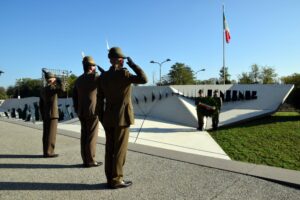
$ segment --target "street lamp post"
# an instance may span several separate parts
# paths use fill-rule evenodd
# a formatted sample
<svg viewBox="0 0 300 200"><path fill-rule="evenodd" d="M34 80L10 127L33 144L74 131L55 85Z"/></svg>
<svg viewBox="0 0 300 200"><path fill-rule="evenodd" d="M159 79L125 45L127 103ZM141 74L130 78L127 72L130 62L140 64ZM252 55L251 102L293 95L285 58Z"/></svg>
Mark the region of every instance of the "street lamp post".
<svg viewBox="0 0 300 200"><path fill-rule="evenodd" d="M171 61L171 59L166 59L165 61L161 62L157 62L152 60L151 62L150 60L150 63L155 64L155 63L159 65L160 69L160 85L162 81L161 70L161 68L163 63Z"/></svg>
<svg viewBox="0 0 300 200"><path fill-rule="evenodd" d="M68 100L68 88L69 90L68 86L69 88L68 81L69 74L71 74L72 72L73 71L65 70L62 72L63 76L62 74L63 80L63 81L65 85L66 89L65 87L66 91L67 98Z"/></svg>
<svg viewBox="0 0 300 200"><path fill-rule="evenodd" d="M18 88L18 97L16 98L20 99L21 98L20 93L20 88L21 84L23 81L23 80L21 77L20 79L16 79L16 83L18 84L16 84Z"/></svg>
<svg viewBox="0 0 300 200"><path fill-rule="evenodd" d="M205 68L199 70L194 73L196 77L196 79L197 79L197 73L201 72L201 71L205 71ZM197 82L196 82L197 85ZM197 81L197 80L196 80Z"/></svg>

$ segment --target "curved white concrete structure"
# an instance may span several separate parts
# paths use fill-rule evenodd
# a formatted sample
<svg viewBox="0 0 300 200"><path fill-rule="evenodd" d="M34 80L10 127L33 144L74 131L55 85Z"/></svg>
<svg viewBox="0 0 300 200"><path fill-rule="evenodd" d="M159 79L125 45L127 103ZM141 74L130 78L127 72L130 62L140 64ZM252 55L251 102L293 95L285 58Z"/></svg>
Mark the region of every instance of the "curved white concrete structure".
<svg viewBox="0 0 300 200"><path fill-rule="evenodd" d="M197 117L193 97L195 97L199 89L203 89L206 94L210 95L214 89L218 89L225 101L220 114L220 126L228 125L274 113L285 100L293 88L293 85L262 85L258 84L252 85L240 85L189 85L159 86L139 86L133 87L132 100L136 117L135 124L131 126L130 142L196 154L225 159L230 159L217 143L212 139L208 133L204 131L200 132L195 129L197 126ZM65 114L65 120L61 123L59 123L58 128L78 132L80 132L80 124L73 110L73 103L71 98L67 99L59 99L59 107ZM10 99L5 101L0 107L0 112L5 111L12 110L12 108L23 108L26 103L33 109L33 104L39 100L38 96L21 99ZM99 137L105 137L103 128L100 126ZM208 117L206 125L207 129L211 128L211 121ZM36 122L37 125L42 122Z"/></svg>
<svg viewBox="0 0 300 200"><path fill-rule="evenodd" d="M276 112L279 107L285 100L294 87L293 85L284 85L274 84L270 85L256 84L247 85L241 84L236 84L232 85L184 85L162 86L139 86L133 87L132 98L132 102L134 107L135 115L145 118L150 117L154 119L182 125L186 126L195 127L197 126L197 117L193 97L195 97L199 89L203 89L205 94L210 95L213 90L218 89L221 93L225 101L221 110L220 119L220 126L228 125L256 117L258 117ZM34 102L38 103L39 99L38 97L29 97L31 98L15 99L8 99L0 106L1 112L11 110L13 108L24 108L25 104L29 105L32 110ZM69 120L76 117L73 108L73 103L71 98L66 99L59 99L59 107L65 114L65 120ZM211 120L208 119L207 128L211 128Z"/></svg>

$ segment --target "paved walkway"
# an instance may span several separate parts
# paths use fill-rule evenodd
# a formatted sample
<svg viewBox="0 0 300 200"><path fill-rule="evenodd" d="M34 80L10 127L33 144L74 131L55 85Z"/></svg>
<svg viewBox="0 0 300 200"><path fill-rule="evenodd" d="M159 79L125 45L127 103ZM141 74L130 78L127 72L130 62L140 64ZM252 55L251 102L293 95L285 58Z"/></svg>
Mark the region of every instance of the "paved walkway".
<svg viewBox="0 0 300 200"><path fill-rule="evenodd" d="M243 163L227 160L213 158L136 144L130 144L125 169L125 178L133 181L133 186L125 189L113 190L107 188L105 183L104 166L86 169L81 167L79 140L79 134L75 132L60 130L57 137L56 152L61 155L56 158L46 159L41 157L42 147L42 132L40 126L14 121L9 122L0 120L0 199L47 199L139 199L245 199L273 199L299 199L300 193L300 173L295 171ZM99 161L103 161L104 153L103 139L99 138L99 143L97 147L97 157ZM265 179L273 179L271 182ZM273 181L285 183L280 184Z"/></svg>
<svg viewBox="0 0 300 200"><path fill-rule="evenodd" d="M186 126L159 121L149 117L145 120L141 117L137 116L135 119L135 124L130 127L130 135L129 142L139 144L155 147L172 150L188 153L230 160L228 156L209 134L208 132L204 131L199 131L192 127L188 127ZM75 119L68 121L64 123L59 123L58 128L65 130L73 131L80 133L80 123L76 117ZM99 137L105 139L104 129L100 124L99 129Z"/></svg>

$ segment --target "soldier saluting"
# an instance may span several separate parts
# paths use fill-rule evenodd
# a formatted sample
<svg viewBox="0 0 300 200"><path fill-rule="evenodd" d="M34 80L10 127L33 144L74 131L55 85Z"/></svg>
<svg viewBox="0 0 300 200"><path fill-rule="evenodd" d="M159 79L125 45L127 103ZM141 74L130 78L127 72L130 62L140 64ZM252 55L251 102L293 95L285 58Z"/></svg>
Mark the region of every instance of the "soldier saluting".
<svg viewBox="0 0 300 200"><path fill-rule="evenodd" d="M55 147L56 137L58 120L59 116L58 111L58 104L57 106L58 98L58 94L65 91L65 88L60 79L55 77L56 76L52 73L43 71L45 75L47 82L46 86L41 90L40 100L39 102L39 106L43 123L43 139L42 137L43 145L43 155L45 158L52 157L56 157L59 155L54 153Z"/></svg>
<svg viewBox="0 0 300 200"><path fill-rule="evenodd" d="M137 65L128 56L126 58L119 47L114 47L109 50L108 57L110 61L111 65L110 69L102 74L100 77L100 82L98 90L98 98L100 102L100 109L99 118L105 130L106 137L105 158L105 170L108 186L115 189L127 187L132 185L132 181L123 181L123 166L125 163L128 143L129 135L129 126L134 123L134 117L133 108L131 100L131 84L144 84L147 82L147 78L143 70ZM127 58L127 63L135 73L136 75L132 74L125 68L123 68L124 60ZM105 101L105 108L104 105L104 99Z"/></svg>
<svg viewBox="0 0 300 200"><path fill-rule="evenodd" d="M84 73L76 80L73 90L73 103L76 114L77 114L81 124L81 140L80 138L81 146L81 155L83 162L84 167L96 167L102 165L102 162L98 162L95 160L97 137L98 139L98 129L99 125L97 103L97 89L99 77L96 73L96 64L93 58L89 56L85 56L82 61Z"/></svg>

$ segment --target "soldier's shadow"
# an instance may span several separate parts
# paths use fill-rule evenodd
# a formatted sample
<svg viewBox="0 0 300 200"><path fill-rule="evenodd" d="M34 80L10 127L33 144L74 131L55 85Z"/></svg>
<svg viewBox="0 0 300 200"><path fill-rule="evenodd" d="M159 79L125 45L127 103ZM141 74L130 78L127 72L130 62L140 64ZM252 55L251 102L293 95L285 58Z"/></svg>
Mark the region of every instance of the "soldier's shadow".
<svg viewBox="0 0 300 200"><path fill-rule="evenodd" d="M83 166L82 164L78 164L68 165L67 164L63 165L59 164L33 164L13 163L7 163L3 164L1 163L0 165L0 169L23 169L21 168L28 169L55 169L72 168L83 168Z"/></svg>
<svg viewBox="0 0 300 200"><path fill-rule="evenodd" d="M19 154L21 155L15 154L0 154L0 158L30 158L28 159L35 158L43 158L43 155L33 155Z"/></svg>
<svg viewBox="0 0 300 200"><path fill-rule="evenodd" d="M35 182L37 183L31 182L0 182L0 190L59 190L57 191L66 190L105 190L109 189L106 183L95 184L91 184L71 183L47 183Z"/></svg>

